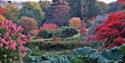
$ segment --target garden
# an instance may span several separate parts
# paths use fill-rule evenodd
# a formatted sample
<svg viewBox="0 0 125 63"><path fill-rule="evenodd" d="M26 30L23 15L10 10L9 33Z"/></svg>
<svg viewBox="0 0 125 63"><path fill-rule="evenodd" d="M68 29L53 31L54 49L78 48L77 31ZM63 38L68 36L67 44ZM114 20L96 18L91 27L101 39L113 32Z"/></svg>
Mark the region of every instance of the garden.
<svg viewBox="0 0 125 63"><path fill-rule="evenodd" d="M29 1L22 2L16 1L18 2L7 0L9 1L1 0L0 1L0 63L125 63L125 10L125 0L118 0L110 3L106 3L102 1L94 0L51 0L53 1L45 0L41 0L37 2L32 1L28 0Z"/></svg>

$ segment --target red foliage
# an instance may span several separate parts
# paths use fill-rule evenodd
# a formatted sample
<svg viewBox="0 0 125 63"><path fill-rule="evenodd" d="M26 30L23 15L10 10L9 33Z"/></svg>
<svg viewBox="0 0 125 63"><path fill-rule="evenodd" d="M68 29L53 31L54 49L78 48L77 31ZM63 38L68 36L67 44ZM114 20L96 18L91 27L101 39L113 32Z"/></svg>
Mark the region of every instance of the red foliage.
<svg viewBox="0 0 125 63"><path fill-rule="evenodd" d="M1 5L0 7L0 14L4 14L5 11L3 7Z"/></svg>
<svg viewBox="0 0 125 63"><path fill-rule="evenodd" d="M105 46L109 48L114 46L118 46L125 43L124 41L125 35L124 36L125 32L125 13L121 11L117 11L119 12L116 12L109 14L108 18L105 20L103 20L104 23L96 27L95 32L96 40L101 40L105 41L106 46L105 44Z"/></svg>
<svg viewBox="0 0 125 63"><path fill-rule="evenodd" d="M120 4L125 4L125 0L117 0L117 2L122 3Z"/></svg>
<svg viewBox="0 0 125 63"><path fill-rule="evenodd" d="M41 26L40 30L47 29L50 31L53 31L59 27L55 24L51 23L44 23L42 27Z"/></svg>

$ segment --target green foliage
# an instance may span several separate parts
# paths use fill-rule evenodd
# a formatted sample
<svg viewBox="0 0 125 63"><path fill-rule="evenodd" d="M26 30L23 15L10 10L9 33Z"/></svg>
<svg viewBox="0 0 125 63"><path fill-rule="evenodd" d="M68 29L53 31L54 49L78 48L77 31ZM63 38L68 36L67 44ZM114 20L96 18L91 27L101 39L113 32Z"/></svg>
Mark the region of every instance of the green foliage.
<svg viewBox="0 0 125 63"><path fill-rule="evenodd" d="M57 55L58 56L53 55L45 54L47 55L42 55L41 62L44 63L124 63L125 58L124 60L124 58L125 54L123 53L125 49L125 45L120 46L116 47L110 49L101 51L97 51L96 49L93 49L89 47L78 48L73 50L72 53L67 54Z"/></svg>
<svg viewBox="0 0 125 63"><path fill-rule="evenodd" d="M41 37L47 39L52 37L52 33L47 30L48 29L44 29L40 31L39 31L37 35L39 37Z"/></svg>
<svg viewBox="0 0 125 63"><path fill-rule="evenodd" d="M8 2L5 6L5 11L4 16L9 20L13 20L11 21L16 22L18 18L17 17L18 12L19 14L19 10L11 1L9 4Z"/></svg>
<svg viewBox="0 0 125 63"><path fill-rule="evenodd" d="M23 7L20 11L19 18L21 18L23 16L31 17L32 18L37 19L37 21L40 21L44 19L45 18L45 14L41 8L39 3L35 2L28 2L24 3Z"/></svg>
<svg viewBox="0 0 125 63"><path fill-rule="evenodd" d="M59 37L64 38L72 37L77 34L78 34L78 31L75 29L71 27L62 27L56 31L55 34L56 35Z"/></svg>
<svg viewBox="0 0 125 63"><path fill-rule="evenodd" d="M96 3L96 0L66 0L69 4L71 9L70 10L70 14L73 18L75 16L76 17L80 17L80 18L85 20L95 16L99 14L100 14L100 10Z"/></svg>

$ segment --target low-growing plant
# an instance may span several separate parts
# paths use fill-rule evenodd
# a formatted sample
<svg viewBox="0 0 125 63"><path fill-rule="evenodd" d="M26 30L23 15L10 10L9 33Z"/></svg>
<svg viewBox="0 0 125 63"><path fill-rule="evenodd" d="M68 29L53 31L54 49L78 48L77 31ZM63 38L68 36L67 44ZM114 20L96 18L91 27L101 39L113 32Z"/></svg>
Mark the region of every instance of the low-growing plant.
<svg viewBox="0 0 125 63"><path fill-rule="evenodd" d="M58 29L55 33L55 35L59 36L57 37L65 38L72 37L76 34L78 34L78 33L77 29L70 27L62 27Z"/></svg>
<svg viewBox="0 0 125 63"><path fill-rule="evenodd" d="M39 31L37 35L37 37L39 37L47 39L52 37L52 33L46 29L42 29L44 30Z"/></svg>

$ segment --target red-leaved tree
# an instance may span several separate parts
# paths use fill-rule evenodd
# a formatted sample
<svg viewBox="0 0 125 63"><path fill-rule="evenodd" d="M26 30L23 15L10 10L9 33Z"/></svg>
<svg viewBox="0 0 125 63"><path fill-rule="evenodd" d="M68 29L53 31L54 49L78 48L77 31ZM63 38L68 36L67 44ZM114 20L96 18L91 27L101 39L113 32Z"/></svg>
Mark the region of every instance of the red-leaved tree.
<svg viewBox="0 0 125 63"><path fill-rule="evenodd" d="M125 0L117 0L117 2L122 3L120 4L125 4Z"/></svg>
<svg viewBox="0 0 125 63"><path fill-rule="evenodd" d="M100 40L105 42L105 47L108 48L115 46L117 46L121 45L125 43L124 39L125 37L125 13L121 11L117 11L119 12L116 12L109 14L108 18L105 20L103 20L104 23L96 27L95 31L93 32L95 32L95 36L96 40Z"/></svg>

